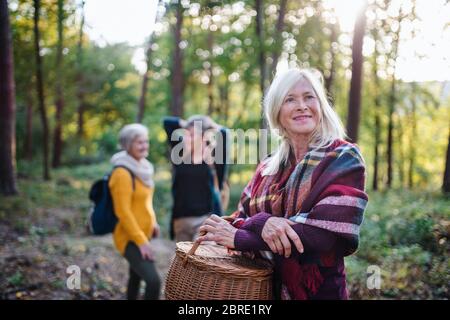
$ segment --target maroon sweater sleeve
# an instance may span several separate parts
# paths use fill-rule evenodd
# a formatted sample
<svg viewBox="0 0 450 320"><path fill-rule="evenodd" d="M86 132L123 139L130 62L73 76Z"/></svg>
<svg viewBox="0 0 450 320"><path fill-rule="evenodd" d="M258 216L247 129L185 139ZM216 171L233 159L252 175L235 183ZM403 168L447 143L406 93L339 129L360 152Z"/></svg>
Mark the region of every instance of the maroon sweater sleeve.
<svg viewBox="0 0 450 320"><path fill-rule="evenodd" d="M265 250L270 251L269 247L263 239L259 236L251 231L244 229L238 229L235 235L234 241L235 249L241 251L254 251Z"/></svg>
<svg viewBox="0 0 450 320"><path fill-rule="evenodd" d="M266 222L272 215L263 212L255 215L245 221L236 233L234 241L235 245L235 249L242 251L263 250L270 250L270 249L261 236L262 230ZM338 245L337 236L332 232L319 228L299 223L292 226L293 230L298 234L304 247L304 252L327 252L333 249L339 249L335 247ZM291 241L293 250L296 250L294 245Z"/></svg>

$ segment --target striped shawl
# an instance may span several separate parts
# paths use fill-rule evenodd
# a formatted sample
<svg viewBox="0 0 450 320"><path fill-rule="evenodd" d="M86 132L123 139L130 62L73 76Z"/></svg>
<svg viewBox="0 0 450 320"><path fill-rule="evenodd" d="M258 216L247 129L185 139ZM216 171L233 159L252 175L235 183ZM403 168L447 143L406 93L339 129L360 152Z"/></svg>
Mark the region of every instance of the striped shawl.
<svg viewBox="0 0 450 320"><path fill-rule="evenodd" d="M323 229L333 233L339 238L340 247L333 251L319 254L314 252L302 254L303 258L295 260L302 268L301 272L304 279L303 284L310 292L314 293L322 281L317 266L330 266L334 264L337 256L346 256L355 252L358 246L360 226L363 220L363 215L368 199L365 189L365 167L363 158L357 146L342 140L336 140L328 148L314 149L310 148L301 162L295 164L295 158L291 156L289 162L275 175L263 176L262 172L267 161L263 160L258 166L254 176L244 189L238 206L238 210L232 214L234 226L245 228L246 222L258 213L264 212L279 217L283 217L295 222ZM289 279L283 281L285 286L289 289ZM285 261L285 266L292 265L292 261ZM302 292L300 296L305 297L307 292ZM293 270L287 270L289 274L294 274Z"/></svg>

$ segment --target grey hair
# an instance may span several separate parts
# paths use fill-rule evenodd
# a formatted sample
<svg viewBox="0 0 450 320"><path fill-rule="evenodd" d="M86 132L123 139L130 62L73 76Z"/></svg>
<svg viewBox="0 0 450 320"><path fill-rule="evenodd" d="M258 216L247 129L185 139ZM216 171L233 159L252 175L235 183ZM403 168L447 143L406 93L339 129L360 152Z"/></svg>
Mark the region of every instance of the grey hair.
<svg viewBox="0 0 450 320"><path fill-rule="evenodd" d="M211 129L217 130L218 129L218 125L208 116L204 115L193 115L186 120L186 124L185 127L186 129L199 125L202 131L203 132L207 131Z"/></svg>
<svg viewBox="0 0 450 320"><path fill-rule="evenodd" d="M139 136L143 136L148 137L148 128L143 125L138 123L135 123L126 125L120 130L119 135L119 144L121 149L128 151L130 148L134 140Z"/></svg>
<svg viewBox="0 0 450 320"><path fill-rule="evenodd" d="M271 85L264 99L264 109L266 118L273 134L281 138L281 142L278 148L275 152L272 157L268 158L266 165L263 171L263 175L273 175L279 170L280 166L288 161L291 145L289 140L279 120L279 114L284 100L289 91L299 81L303 79L307 80L311 85L318 98L320 106L319 111L319 121L317 126L310 137L309 146L315 148L328 147L335 139L342 139L346 136L344 128L337 114L331 106L326 97L325 89L323 85L323 79L320 72L315 69L304 69L292 68L283 73L276 76Z"/></svg>

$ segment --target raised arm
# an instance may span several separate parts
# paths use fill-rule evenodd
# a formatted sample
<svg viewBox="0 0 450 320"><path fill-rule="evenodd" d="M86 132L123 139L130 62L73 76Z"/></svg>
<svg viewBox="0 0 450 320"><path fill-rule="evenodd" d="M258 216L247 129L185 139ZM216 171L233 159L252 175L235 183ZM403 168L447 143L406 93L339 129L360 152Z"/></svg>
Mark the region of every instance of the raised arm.
<svg viewBox="0 0 450 320"><path fill-rule="evenodd" d="M183 121L181 118L172 116L168 116L163 118L163 126L165 131L166 131L168 142L171 147L174 147L180 141L172 141L171 136L172 138L172 133L176 130L181 128L181 122Z"/></svg>

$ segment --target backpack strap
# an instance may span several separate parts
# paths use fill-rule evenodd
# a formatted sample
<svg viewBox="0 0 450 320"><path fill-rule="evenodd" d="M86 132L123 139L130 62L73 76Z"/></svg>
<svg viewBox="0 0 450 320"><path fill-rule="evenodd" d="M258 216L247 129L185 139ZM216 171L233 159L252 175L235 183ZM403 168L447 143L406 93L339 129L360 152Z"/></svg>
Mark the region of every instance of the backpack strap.
<svg viewBox="0 0 450 320"><path fill-rule="evenodd" d="M113 169L114 171L117 168L122 168L127 170L130 174L132 178L132 183L133 191L135 191L135 176L133 172L128 168L126 166L120 165L116 165L118 166L114 166Z"/></svg>

